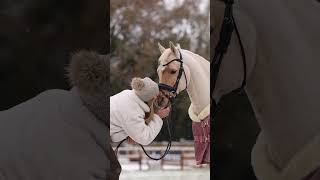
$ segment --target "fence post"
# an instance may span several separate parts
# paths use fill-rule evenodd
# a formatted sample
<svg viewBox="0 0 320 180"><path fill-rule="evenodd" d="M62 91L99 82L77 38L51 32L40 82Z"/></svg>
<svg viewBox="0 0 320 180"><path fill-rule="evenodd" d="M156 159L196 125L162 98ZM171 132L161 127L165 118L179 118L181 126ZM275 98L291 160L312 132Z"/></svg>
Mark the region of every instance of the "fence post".
<svg viewBox="0 0 320 180"><path fill-rule="evenodd" d="M180 158L180 162L181 170L185 169L184 168L184 155L182 150Z"/></svg>
<svg viewBox="0 0 320 180"><path fill-rule="evenodd" d="M139 161L138 159L139 165L139 170L142 171L142 155L140 150L138 150L139 156Z"/></svg>

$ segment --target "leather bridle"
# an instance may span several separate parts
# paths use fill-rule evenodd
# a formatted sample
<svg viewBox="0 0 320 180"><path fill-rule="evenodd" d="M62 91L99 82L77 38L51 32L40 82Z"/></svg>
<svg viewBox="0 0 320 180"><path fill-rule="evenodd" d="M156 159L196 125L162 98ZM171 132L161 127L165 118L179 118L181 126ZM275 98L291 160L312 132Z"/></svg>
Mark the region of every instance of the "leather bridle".
<svg viewBox="0 0 320 180"><path fill-rule="evenodd" d="M244 73L243 75L243 79L242 83L240 87L232 91L232 92L236 91L240 91L245 87L246 83L247 74L246 63L246 58L244 49L240 36L239 32L234 19L233 14L232 6L234 2L234 0L224 0L225 6L224 18L223 20L221 29L218 43L215 49L213 60L213 64L211 64L211 70L212 68L213 72L211 75L212 90L210 96L211 98L214 111L212 114L212 119L214 118L217 112L218 107L218 103L214 98L214 92L222 60L229 46L233 31L235 30L236 35L239 42L243 64Z"/></svg>
<svg viewBox="0 0 320 180"><path fill-rule="evenodd" d="M185 78L186 83L186 87L185 90L187 87L187 79L183 66L183 58L181 53L179 49L179 55L180 55L179 59L174 59L165 64L161 65L163 67L167 66L171 63L175 61L179 62L180 64L178 75L175 83L174 86L170 86L166 84L160 83L158 84L160 92L161 91L168 91L170 95L167 95L165 92L164 94L169 100L172 104L178 93L177 92L177 91L180 80L182 76L183 73Z"/></svg>

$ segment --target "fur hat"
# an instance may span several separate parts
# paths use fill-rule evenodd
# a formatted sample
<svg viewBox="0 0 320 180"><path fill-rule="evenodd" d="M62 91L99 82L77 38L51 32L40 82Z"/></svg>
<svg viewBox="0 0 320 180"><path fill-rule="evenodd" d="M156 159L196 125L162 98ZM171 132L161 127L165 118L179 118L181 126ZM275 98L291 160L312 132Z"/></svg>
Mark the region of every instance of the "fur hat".
<svg viewBox="0 0 320 180"><path fill-rule="evenodd" d="M107 95L107 90L108 88L107 83L107 79L109 74L108 57L107 55L99 55L98 53L91 51L87 51L83 50L75 53L72 56L70 64L67 69L68 73L68 77L72 86L75 86L82 93L88 94L92 94L101 93Z"/></svg>
<svg viewBox="0 0 320 180"><path fill-rule="evenodd" d="M139 97L140 98L145 102L147 102L151 100L154 97L159 94L159 88L157 83L150 79L150 78L147 77L143 79L141 78L133 78L131 84L132 88Z"/></svg>
<svg viewBox="0 0 320 180"><path fill-rule="evenodd" d="M108 86L109 64L109 55L101 55L95 52L91 51L86 51L82 50L73 54L69 66L67 67L68 75L67 75L71 85L75 87L78 91L80 96L83 103L88 109L91 112L95 115L95 117L105 122L109 125L109 117L106 116L106 112L107 112L109 108L108 91Z"/></svg>

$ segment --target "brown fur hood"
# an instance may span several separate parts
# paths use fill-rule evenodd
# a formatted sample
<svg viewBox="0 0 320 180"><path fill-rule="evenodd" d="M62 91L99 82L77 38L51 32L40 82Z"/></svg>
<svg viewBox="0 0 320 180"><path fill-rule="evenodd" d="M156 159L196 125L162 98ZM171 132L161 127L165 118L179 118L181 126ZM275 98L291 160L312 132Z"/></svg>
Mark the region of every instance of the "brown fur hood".
<svg viewBox="0 0 320 180"><path fill-rule="evenodd" d="M67 69L68 74L67 75L71 85L77 88L81 93L90 94L94 94L98 93L107 94L108 85L108 81L107 79L109 75L109 55L101 55L95 52L91 51L78 51L72 55L71 61Z"/></svg>

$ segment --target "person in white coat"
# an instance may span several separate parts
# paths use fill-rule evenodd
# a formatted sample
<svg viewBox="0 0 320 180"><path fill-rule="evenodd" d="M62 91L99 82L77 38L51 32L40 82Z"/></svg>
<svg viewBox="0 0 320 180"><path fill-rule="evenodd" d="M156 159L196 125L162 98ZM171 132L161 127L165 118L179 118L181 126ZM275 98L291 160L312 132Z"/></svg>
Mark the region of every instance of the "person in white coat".
<svg viewBox="0 0 320 180"><path fill-rule="evenodd" d="M151 79L147 77L143 79L139 78L133 78L131 85L133 89L131 90L124 90L119 93L114 95L110 97L110 134L112 142L119 142L129 137L134 141L142 145L147 145L151 143L156 137L162 128L163 122L161 118L165 117L169 114L170 108L162 109L155 113L150 115L154 116L152 117L150 122L146 123L145 119L146 113L150 113L150 107L147 105L158 96L159 92L158 84L151 80Z"/></svg>

